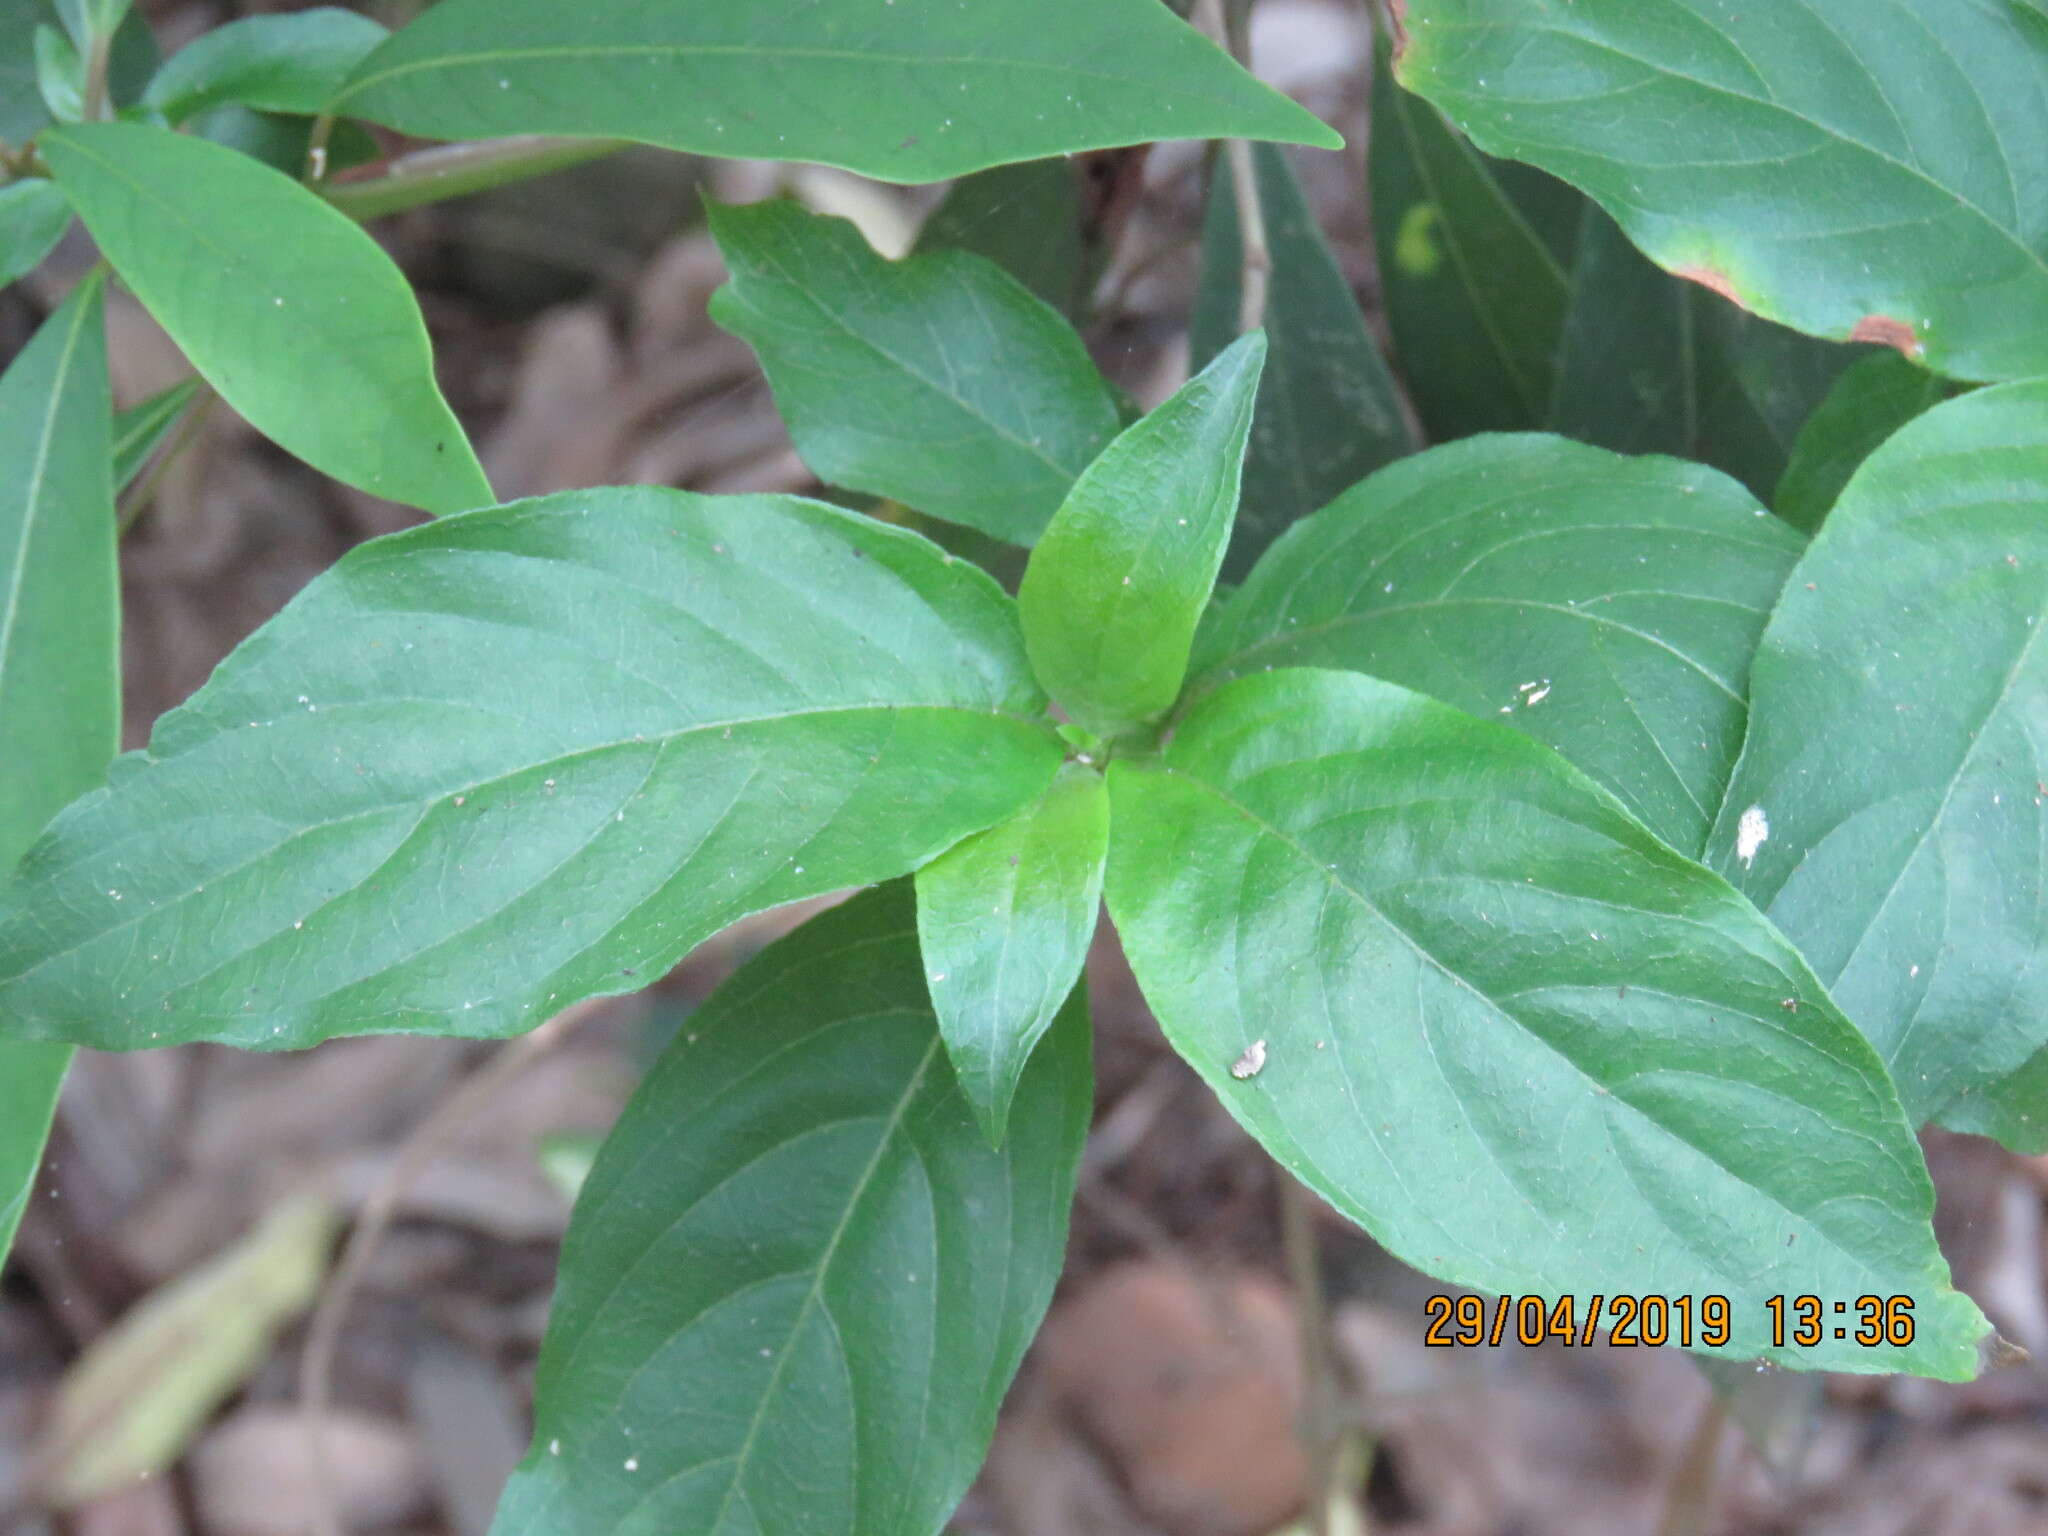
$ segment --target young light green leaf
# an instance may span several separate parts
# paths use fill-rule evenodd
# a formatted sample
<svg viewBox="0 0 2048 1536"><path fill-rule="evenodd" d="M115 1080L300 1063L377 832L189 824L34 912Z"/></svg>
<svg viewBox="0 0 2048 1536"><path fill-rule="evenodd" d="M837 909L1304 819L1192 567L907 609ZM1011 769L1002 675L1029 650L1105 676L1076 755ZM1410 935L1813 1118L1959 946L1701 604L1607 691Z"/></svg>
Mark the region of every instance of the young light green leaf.
<svg viewBox="0 0 2048 1536"><path fill-rule="evenodd" d="M1561 341L1550 427L1581 441L1629 453L1661 452L1704 462L1740 480L1761 498L1770 496L1783 474L1796 436L1837 378L1867 350L1808 337L1748 314L1702 286L1668 275L1640 253L1601 208L1588 202L1572 268L1571 297Z"/></svg>
<svg viewBox="0 0 2048 1536"><path fill-rule="evenodd" d="M1719 1353L1810 1368L1972 1377L1987 1324L1969 1300L1953 1290L1930 1226L1932 1187L1882 1065L1791 946L1721 879L1663 846L1555 754L1514 732L1360 674L1294 670L1240 680L1206 699L1178 727L1160 763L1113 762L1108 903L1141 986L1173 1043L1275 1157L1397 1255L1435 1276L1498 1293L1574 1295L1726 1296L1731 1330ZM1826 1340L1809 1349L1771 1347L1767 1296L1911 1295L1916 1335L1907 1347Z"/></svg>
<svg viewBox="0 0 2048 1536"><path fill-rule="evenodd" d="M343 112L426 137L466 138L531 132L625 138L698 154L821 162L893 182L936 181L995 165L1088 149L1177 138L1248 137L1339 147L1342 140L1304 110L1254 79L1155 0L1039 0L1028 6L961 5L952 0L808 0L775 8L754 3L652 7L637 0L597 0L567 10L553 0L442 0L370 55L333 104Z"/></svg>
<svg viewBox="0 0 2048 1536"><path fill-rule="evenodd" d="M1033 1049L1073 990L1096 927L1108 833L1108 803L1103 778L1091 767L1069 763L1041 798L1004 822L963 841L916 873L917 921L924 968L938 1024L960 1087L992 1145L1001 1145L1017 1084Z"/></svg>
<svg viewBox="0 0 2048 1536"><path fill-rule="evenodd" d="M1383 470L1286 534L1205 626L1195 657L1196 693L1233 677L1294 665L1367 671L1518 729L1551 746L1617 797L1657 835L1688 854L1701 851L1744 736L1749 659L1802 541L1731 480L1704 467L1661 458L1626 458L1550 436L1491 437L1441 446Z"/></svg>
<svg viewBox="0 0 2048 1536"><path fill-rule="evenodd" d="M1400 369L1417 412L1430 436L1443 440L1489 430L1540 428L1546 424L1553 388L1555 357L1568 299L1566 270L1522 207L1508 195L1495 171L1433 108L1396 85L1382 63L1373 93L1370 192L1387 319ZM1552 182L1545 194L1572 196Z"/></svg>
<svg viewBox="0 0 2048 1536"><path fill-rule="evenodd" d="M2048 152L2048 124L2039 107L2048 84L2048 30L2011 4L1913 0L1877 6L1808 0L1746 6L1699 0L1644 6L1637 0L1409 0L1396 70L1403 82L1437 104L1488 152L1527 160L1584 188L1660 266L1704 282L1754 312L1817 335L1888 343L1942 371L1970 378L2009 378L2048 370L2048 204L2027 196L2031 168ZM1627 101L1625 110L1589 110L1589 103Z"/></svg>
<svg viewBox="0 0 2048 1536"><path fill-rule="evenodd" d="M1884 352L1866 358L1843 372L1800 431L1771 501L1778 515L1809 534L1818 528L1846 484L1865 458L1898 430L1943 399L1947 391L1942 380L1896 353Z"/></svg>
<svg viewBox="0 0 2048 1536"><path fill-rule="evenodd" d="M698 1012L649 1074L602 1150L579 1199L538 1371L534 1443L499 1508L493 1536L608 1536L630 1532L932 1533L941 1528L978 1469L1004 1392L1043 1314L1062 1266L1068 1209L1092 1103L1086 1014L1077 993L1024 1071L1007 1146L991 1150L950 1073L924 990L908 888L897 883L820 916L749 963Z"/></svg>
<svg viewBox="0 0 2048 1536"><path fill-rule="evenodd" d="M108 468L111 409L103 332L103 279L94 274L80 284L0 375L0 871L12 867L55 811L99 782L119 743L118 601L112 485ZM0 1260L4 1258L28 1198L70 1052L67 1046L0 1044Z"/></svg>
<svg viewBox="0 0 2048 1536"><path fill-rule="evenodd" d="M142 100L175 124L210 106L229 101L273 112L318 115L358 64L390 34L386 28L367 17L336 7L322 7L290 14L250 16L207 31L171 57L151 81Z"/></svg>
<svg viewBox="0 0 2048 1536"><path fill-rule="evenodd" d="M0 188L0 285L9 284L38 266L62 237L72 218L70 205L60 189L48 179L28 179Z"/></svg>
<svg viewBox="0 0 2048 1536"><path fill-rule="evenodd" d="M434 382L429 342L416 302L399 270L365 232L290 178L227 149L153 127L95 122L49 130L39 140L42 153L107 258L204 377L248 422L315 467L366 491L439 513L480 506L493 499L474 453Z"/></svg>
<svg viewBox="0 0 2048 1536"><path fill-rule="evenodd" d="M1889 1065L1915 1124L1967 1092L1989 1088L2048 1042L2048 707L2048 381L1975 392L1926 412L1869 457L1847 486L1788 583L1752 666L1750 732L1713 836L1713 862L1751 896L1800 948Z"/></svg>
<svg viewBox="0 0 2048 1536"><path fill-rule="evenodd" d="M136 477L181 418L203 386L196 377L190 377L163 390L115 416L112 443L113 482L117 492L125 489Z"/></svg>
<svg viewBox="0 0 2048 1536"><path fill-rule="evenodd" d="M43 23L34 30L34 53L37 87L49 115L61 122L77 121L83 113L84 61L72 40L56 27Z"/></svg>
<svg viewBox="0 0 2048 1536"><path fill-rule="evenodd" d="M1032 665L1039 681L1077 724L1108 737L1162 715L1179 693L1196 624L1213 588L1237 506L1242 467L1266 345L1263 332L1243 336L1170 399L1117 437L1084 472L1033 551L1020 587L1019 606Z"/></svg>
<svg viewBox="0 0 2048 1536"><path fill-rule="evenodd" d="M896 499L918 510L1027 546L1038 536L1079 474L1118 430L1116 399L1067 322L994 264L963 252L939 251L892 263L876 255L851 222L811 214L792 201L775 201L710 209L712 229L733 279L712 298L713 319L756 349L796 446L813 472L835 484Z"/></svg>
<svg viewBox="0 0 2048 1536"><path fill-rule="evenodd" d="M1404 418L1397 391L1346 277L1341 273L1281 150L1261 144L1253 151L1272 268L1265 322L1272 351L1261 383L1244 473L1243 499L1221 575L1237 581L1280 533L1374 469L1418 447ZM1212 170L1201 279L1191 330L1191 354L1198 368L1218 354L1236 333L1241 292L1242 248L1233 179L1219 162Z"/></svg>
<svg viewBox="0 0 2048 1536"><path fill-rule="evenodd" d="M1103 242L1084 214L1080 162L1057 157L990 168L959 180L925 221L915 249L920 253L949 249L969 252L994 262L1053 308L1077 323L1086 315L1090 293L1108 257Z"/></svg>
<svg viewBox="0 0 2048 1536"><path fill-rule="evenodd" d="M356 547L235 652L188 703L159 720L149 750L118 760L108 789L67 809L0 894L0 1035L132 1048L199 1038L283 1048L356 1032L512 1034L582 997L640 988L714 931L747 912L904 873L1038 796L1063 756L1028 672L1013 607L989 578L917 537L814 502L638 488L574 492L424 525Z"/></svg>

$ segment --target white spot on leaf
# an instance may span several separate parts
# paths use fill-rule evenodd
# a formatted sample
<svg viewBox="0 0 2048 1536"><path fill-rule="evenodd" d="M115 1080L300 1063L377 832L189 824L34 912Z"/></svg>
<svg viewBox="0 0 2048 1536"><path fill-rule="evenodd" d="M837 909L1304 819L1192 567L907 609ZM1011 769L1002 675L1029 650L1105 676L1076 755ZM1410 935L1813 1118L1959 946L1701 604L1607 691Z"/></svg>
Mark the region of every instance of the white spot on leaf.
<svg viewBox="0 0 2048 1536"><path fill-rule="evenodd" d="M1262 1038L1251 1043L1229 1069L1233 1077L1240 1080L1246 1080L1256 1076L1265 1066L1267 1054L1266 1041Z"/></svg>
<svg viewBox="0 0 2048 1536"><path fill-rule="evenodd" d="M1737 855L1744 868L1750 867L1757 852L1769 836L1770 829L1767 816L1761 805L1752 805L1741 814L1737 831Z"/></svg>

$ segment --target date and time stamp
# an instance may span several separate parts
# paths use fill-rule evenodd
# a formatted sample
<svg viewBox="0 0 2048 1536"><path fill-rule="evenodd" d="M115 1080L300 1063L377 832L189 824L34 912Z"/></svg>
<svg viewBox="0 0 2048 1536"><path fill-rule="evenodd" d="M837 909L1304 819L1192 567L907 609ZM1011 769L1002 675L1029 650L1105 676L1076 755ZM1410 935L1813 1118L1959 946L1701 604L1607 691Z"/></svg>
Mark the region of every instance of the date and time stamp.
<svg viewBox="0 0 2048 1536"><path fill-rule="evenodd" d="M1735 1305L1725 1295L1592 1294L1555 1297L1434 1294L1425 1299L1425 1345L1440 1348L1604 1344L1620 1347L1720 1347L1732 1342L1737 1322ZM1812 1348L1831 1341L1870 1347L1906 1348L1914 1342L1915 1326L1911 1296L1866 1294L1850 1300L1826 1300L1814 1294L1768 1296L1762 1300L1762 1320L1772 1348Z"/></svg>

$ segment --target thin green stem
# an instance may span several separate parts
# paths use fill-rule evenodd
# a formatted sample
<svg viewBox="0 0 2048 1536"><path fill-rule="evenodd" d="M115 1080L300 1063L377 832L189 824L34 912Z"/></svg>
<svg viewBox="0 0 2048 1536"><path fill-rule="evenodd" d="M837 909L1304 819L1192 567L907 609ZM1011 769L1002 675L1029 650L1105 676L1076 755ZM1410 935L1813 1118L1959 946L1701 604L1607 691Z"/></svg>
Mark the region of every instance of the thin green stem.
<svg viewBox="0 0 2048 1536"><path fill-rule="evenodd" d="M206 418L219 395L209 387L203 387L185 406L183 416L169 438L158 450L152 462L120 501L117 512L117 536L125 536L153 499L167 471L197 440Z"/></svg>
<svg viewBox="0 0 2048 1536"><path fill-rule="evenodd" d="M82 101L82 116L85 121L95 121L107 115L108 95L108 77L112 38L108 32L94 29L89 43Z"/></svg>
<svg viewBox="0 0 2048 1536"><path fill-rule="evenodd" d="M398 211L511 184L606 155L626 147L622 140L558 138L531 135L444 145L395 158L382 174L356 181L323 181L318 188L333 206L357 220L366 220Z"/></svg>
<svg viewBox="0 0 2048 1536"><path fill-rule="evenodd" d="M1251 144L1242 138L1222 141L1237 209L1241 243L1241 290L1238 326L1240 333L1255 330L1264 323L1270 289L1272 256ZM1202 12L1213 35L1244 67L1249 68L1249 3L1239 8L1237 27L1226 16L1223 0L1202 0Z"/></svg>
<svg viewBox="0 0 2048 1536"><path fill-rule="evenodd" d="M328 146L336 120L332 110L317 115L309 134L305 166L302 178L309 186L316 186L326 178L328 166Z"/></svg>

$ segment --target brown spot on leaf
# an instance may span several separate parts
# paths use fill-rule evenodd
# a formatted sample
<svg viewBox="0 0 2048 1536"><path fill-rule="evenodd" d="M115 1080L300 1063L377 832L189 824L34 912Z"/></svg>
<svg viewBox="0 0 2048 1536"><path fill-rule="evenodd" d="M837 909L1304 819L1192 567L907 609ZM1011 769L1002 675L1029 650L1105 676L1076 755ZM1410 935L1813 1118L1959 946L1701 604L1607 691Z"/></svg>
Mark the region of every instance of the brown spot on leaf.
<svg viewBox="0 0 2048 1536"><path fill-rule="evenodd" d="M1893 347L1910 359L1918 360L1922 350L1917 334L1909 323L1882 314L1873 314L1860 319L1850 333L1849 341L1875 343Z"/></svg>
<svg viewBox="0 0 2048 1536"><path fill-rule="evenodd" d="M1387 12L1392 38L1391 65L1397 76L1410 41L1406 21L1407 0L1389 0Z"/></svg>
<svg viewBox="0 0 2048 1536"><path fill-rule="evenodd" d="M1687 264L1674 269L1678 277L1698 283L1729 302L1746 309L1738 295L1731 279L1717 269L1701 264Z"/></svg>

